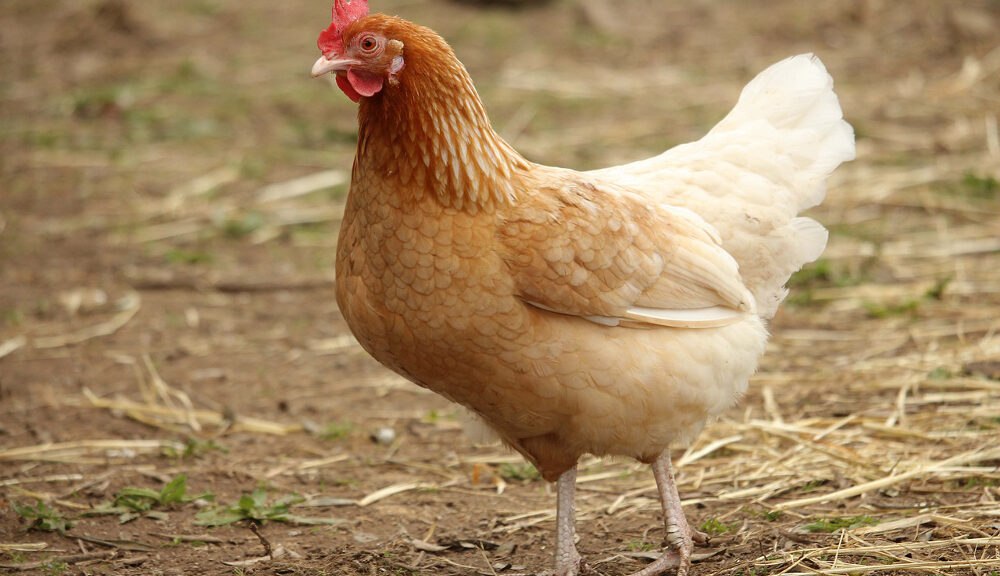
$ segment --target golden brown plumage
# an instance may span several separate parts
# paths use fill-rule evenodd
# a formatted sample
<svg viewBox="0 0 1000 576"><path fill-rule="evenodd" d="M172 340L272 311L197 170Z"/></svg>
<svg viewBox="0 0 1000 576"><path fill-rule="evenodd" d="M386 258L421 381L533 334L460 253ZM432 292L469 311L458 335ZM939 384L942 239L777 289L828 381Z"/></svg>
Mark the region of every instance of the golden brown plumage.
<svg viewBox="0 0 1000 576"><path fill-rule="evenodd" d="M656 574L673 565L686 571L693 532L686 527L670 474L669 445L694 438L708 419L733 404L743 392L767 341L764 323L780 301L788 274L819 254L827 238L821 226L795 214L813 202L828 172L853 154L853 142L819 61L802 56L785 62L783 72L765 72L744 93L746 100L705 140L641 163L587 174L530 163L494 132L469 76L446 43L429 29L389 16L365 13L345 0L336 3L334 24L322 35L314 75L335 71L339 87L360 103L358 149L337 252L337 301L350 328L367 352L396 372L469 408L552 481L559 479L560 518L556 568L559 575L576 574L581 564L572 543L572 487L577 459L584 453L627 455L653 464L664 505L668 537L675 551L639 574ZM793 121L756 111L762 98L784 98L805 110ZM784 86L789 72L811 89ZM803 138L816 149L814 162L803 151ZM781 138L794 133L794 149L784 149ZM754 159L758 139L769 158ZM755 267L748 277L739 266Z"/></svg>

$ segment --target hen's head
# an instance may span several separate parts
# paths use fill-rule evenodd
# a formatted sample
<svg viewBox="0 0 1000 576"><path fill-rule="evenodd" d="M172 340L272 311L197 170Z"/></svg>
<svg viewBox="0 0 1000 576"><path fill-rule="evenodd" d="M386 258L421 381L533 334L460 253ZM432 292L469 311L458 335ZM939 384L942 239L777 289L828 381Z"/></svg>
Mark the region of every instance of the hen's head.
<svg viewBox="0 0 1000 576"><path fill-rule="evenodd" d="M362 96L370 97L380 92L386 82L394 85L397 81L396 75L404 68L403 43L399 40L390 37L388 29L377 16L368 16L368 0L335 0L331 25L320 34L317 44L323 54L312 67L313 77L335 72L338 86L354 101L358 102Z"/></svg>

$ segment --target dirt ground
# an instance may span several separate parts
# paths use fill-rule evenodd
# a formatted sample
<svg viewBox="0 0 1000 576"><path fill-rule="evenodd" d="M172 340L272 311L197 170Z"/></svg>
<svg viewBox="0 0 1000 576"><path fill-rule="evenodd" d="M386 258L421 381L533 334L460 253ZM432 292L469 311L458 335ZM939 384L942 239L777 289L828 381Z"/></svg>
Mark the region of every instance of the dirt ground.
<svg viewBox="0 0 1000 576"><path fill-rule="evenodd" d="M0 13L0 574L534 575L550 565L555 503L552 488L502 446L477 446L463 434L460 409L380 368L350 338L332 296L335 243L355 141L355 107L326 81L309 78L317 33L329 23L328 0L184 0L171 2L4 0ZM697 138L722 117L753 74L785 56L814 50L828 66L858 138L859 159L834 175L826 203L811 213L833 231L825 258L792 279L792 296L771 327L774 338L747 398L686 451L678 448L680 490L691 522L715 535L701 550L692 574L1000 574L1000 137L1000 5L994 0L701 2L564 0L530 3L373 0L373 8L429 25L447 38L471 72L499 131L532 160L582 169L621 163ZM581 464L579 549L601 573L612 576L637 571L661 545L660 513L649 471L631 461L587 459ZM163 488L182 474L185 494ZM265 519L255 535L250 518Z"/></svg>

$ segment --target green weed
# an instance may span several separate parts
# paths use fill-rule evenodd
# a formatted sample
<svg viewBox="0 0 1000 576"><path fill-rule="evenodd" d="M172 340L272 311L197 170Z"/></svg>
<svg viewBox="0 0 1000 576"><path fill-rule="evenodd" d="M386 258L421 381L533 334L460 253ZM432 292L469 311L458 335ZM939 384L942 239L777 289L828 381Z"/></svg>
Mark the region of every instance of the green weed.
<svg viewBox="0 0 1000 576"><path fill-rule="evenodd" d="M972 477L962 480L957 480L954 482L956 487L962 489L977 489L985 486L992 487L1000 485L1000 480L995 478L977 477Z"/></svg>
<svg viewBox="0 0 1000 576"><path fill-rule="evenodd" d="M261 524L271 521L284 522L305 525L317 525L321 524L334 525L344 522L344 520L332 518L308 517L293 514L289 511L294 505L302 502L306 499L293 493L285 496L271 503L268 502L267 488L259 487L249 494L245 494L234 504L228 506L208 508L199 512L196 516L195 524L203 526L218 526L231 524L242 520L246 520Z"/></svg>
<svg viewBox="0 0 1000 576"><path fill-rule="evenodd" d="M780 510L773 510L765 512L762 515L765 520L769 522L773 522L777 521L783 517L784 513Z"/></svg>
<svg viewBox="0 0 1000 576"><path fill-rule="evenodd" d="M158 491L135 487L126 487L119 491L112 502L104 502L83 515L108 515L117 514L121 523L126 523L142 516L161 520L167 517L165 513L155 508L166 508L176 504L184 504L198 499L205 500L211 500L215 497L210 493L204 493L196 495L187 495L186 475L180 474L174 478Z"/></svg>
<svg viewBox="0 0 1000 576"><path fill-rule="evenodd" d="M15 501L11 501L11 506L14 511L21 516L27 519L32 519L32 523L28 526L27 531L36 530L36 531L55 532L65 536L67 531L73 524L64 518L58 511L46 505L43 501L39 499L34 507L27 505L23 505Z"/></svg>
<svg viewBox="0 0 1000 576"><path fill-rule="evenodd" d="M207 453L213 451L219 451L223 453L228 453L228 449L212 440L207 441L192 437L188 437L182 449L178 449L172 446L168 446L163 449L163 455L169 458L178 459L200 458Z"/></svg>
<svg viewBox="0 0 1000 576"><path fill-rule="evenodd" d="M865 302L863 305L869 317L878 319L904 315L916 316L921 305L930 300L942 300L948 285L953 281L952 275L937 279L934 285L929 288L920 296L893 303L881 303Z"/></svg>
<svg viewBox="0 0 1000 576"><path fill-rule="evenodd" d="M954 277L950 275L939 279L935 283L935 284L924 293L924 298L938 300L942 300L947 287L952 281Z"/></svg>
<svg viewBox="0 0 1000 576"><path fill-rule="evenodd" d="M170 249L164 256L167 261L172 264L193 264L206 263L212 261L212 256L205 252L181 249Z"/></svg>
<svg viewBox="0 0 1000 576"><path fill-rule="evenodd" d="M421 422L427 424L435 424L446 421L455 421L457 418L456 412L452 411L441 413L433 409L428 411L427 415L421 418Z"/></svg>
<svg viewBox="0 0 1000 576"><path fill-rule="evenodd" d="M715 518L713 518L704 522L701 526L701 531L713 536L722 534L728 532L734 531L740 526L736 523L732 524L726 524Z"/></svg>
<svg viewBox="0 0 1000 576"><path fill-rule="evenodd" d="M791 292L786 301L794 306L807 306L813 302L813 291L825 287L842 287L859 285L865 282L867 278L867 269L869 265L866 261L859 272L842 265L836 265L827 259L821 259L804 267L789 278L787 285Z"/></svg>
<svg viewBox="0 0 1000 576"><path fill-rule="evenodd" d="M136 100L136 92L134 87L126 85L115 85L111 86L105 85L80 90L71 95L71 107L74 115L78 118L90 120L105 117L119 115L126 113L134 107Z"/></svg>
<svg viewBox="0 0 1000 576"><path fill-rule="evenodd" d="M864 526L878 525L878 521L866 515L852 517L844 518L831 518L814 522L806 525L805 529L811 532L834 532L844 529L852 529Z"/></svg>
<svg viewBox="0 0 1000 576"><path fill-rule="evenodd" d="M654 544L644 541L634 540L629 542L627 546L629 551L636 552L649 551L657 549Z"/></svg>
<svg viewBox="0 0 1000 576"><path fill-rule="evenodd" d="M1000 193L1000 182L993 175L980 175L971 171L966 173L959 179L939 184L934 187L935 191L941 194L978 200L992 200L997 198Z"/></svg>
<svg viewBox="0 0 1000 576"><path fill-rule="evenodd" d="M863 305L869 318L882 319L890 317L905 315L915 316L921 303L921 299L910 299L897 303L891 303L887 304L883 303L864 302Z"/></svg>
<svg viewBox="0 0 1000 576"><path fill-rule="evenodd" d="M4 308L0 308L0 324L4 324L10 327L17 327L21 325L23 321L23 314L19 309L12 307L6 307Z"/></svg>
<svg viewBox="0 0 1000 576"><path fill-rule="evenodd" d="M261 228L264 224L264 220L262 214L258 212L249 212L238 218L228 219L222 222L219 227L224 235L230 238L241 238L249 235Z"/></svg>
<svg viewBox="0 0 1000 576"><path fill-rule="evenodd" d="M346 422L331 421L319 430L318 435L321 438L325 440L340 440L348 437L353 427L353 424Z"/></svg>
<svg viewBox="0 0 1000 576"><path fill-rule="evenodd" d="M809 482L803 486L800 490L803 492L809 492L813 491L827 483L827 480L815 480Z"/></svg>
<svg viewBox="0 0 1000 576"><path fill-rule="evenodd" d="M59 560L54 560L43 565L42 568L46 576L61 576L69 571L69 567L67 563Z"/></svg>
<svg viewBox="0 0 1000 576"><path fill-rule="evenodd" d="M927 374L927 378L931 380L947 380L955 375L948 369L944 367L937 367L932 370Z"/></svg>
<svg viewBox="0 0 1000 576"><path fill-rule="evenodd" d="M827 285L833 282L833 277L832 266L829 260L824 259L820 259L804 267L790 277L787 283L788 288L802 288L813 287L817 285Z"/></svg>
<svg viewBox="0 0 1000 576"><path fill-rule="evenodd" d="M500 477L509 482L517 481L522 482L530 482L540 480L542 475L531 463L525 462L518 464L505 464L501 465L499 472Z"/></svg>
<svg viewBox="0 0 1000 576"><path fill-rule="evenodd" d="M995 198L1000 190L1000 183L992 176L980 176L970 172L965 174L961 182L961 187L968 195L979 198L990 199Z"/></svg>

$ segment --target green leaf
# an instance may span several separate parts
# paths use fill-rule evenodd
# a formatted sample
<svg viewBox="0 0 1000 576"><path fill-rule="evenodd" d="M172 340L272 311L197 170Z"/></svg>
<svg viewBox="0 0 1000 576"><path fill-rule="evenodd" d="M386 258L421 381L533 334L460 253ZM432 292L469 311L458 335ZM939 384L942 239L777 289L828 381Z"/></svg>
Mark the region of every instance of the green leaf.
<svg viewBox="0 0 1000 576"><path fill-rule="evenodd" d="M167 505L175 503L184 503L187 489L185 474L179 474L166 485L161 491L159 495L158 501L160 505Z"/></svg>
<svg viewBox="0 0 1000 576"><path fill-rule="evenodd" d="M11 506L15 512L23 517L35 519L26 530L54 531L65 536L65 531L71 527L72 523L63 518L59 512L47 506L39 499L34 507L29 505L25 506L15 501L11 501Z"/></svg>
<svg viewBox="0 0 1000 576"><path fill-rule="evenodd" d="M117 506L110 502L102 502L92 509L82 512L80 515L85 517L90 516L113 515L123 514L131 509L124 506Z"/></svg>
<svg viewBox="0 0 1000 576"><path fill-rule="evenodd" d="M843 518L836 518L822 519L806 525L805 529L811 532L834 532L843 529L852 529L864 526L876 525L880 522L866 515Z"/></svg>
<svg viewBox="0 0 1000 576"><path fill-rule="evenodd" d="M228 508L208 508L197 513L194 524L202 526L219 526L231 524L244 519L247 517L240 509Z"/></svg>
<svg viewBox="0 0 1000 576"><path fill-rule="evenodd" d="M509 482L517 481L524 482L536 481L541 479L541 473L530 463L524 462L519 464L512 464L506 463L501 465L499 472L500 477Z"/></svg>
<svg viewBox="0 0 1000 576"><path fill-rule="evenodd" d="M128 511L121 514L118 518L119 524L124 524L129 522L135 519L140 517L140 514L134 511Z"/></svg>
<svg viewBox="0 0 1000 576"><path fill-rule="evenodd" d="M238 509L248 514L254 510L256 503L255 499L252 495L244 494L240 499L237 505Z"/></svg>
<svg viewBox="0 0 1000 576"><path fill-rule="evenodd" d="M244 519L257 522L274 521L308 525L333 525L345 522L345 520L334 518L320 518L301 516L289 513L290 507L305 501L304 497L294 493L283 496L268 506L266 488L259 487L250 493L242 495L236 505L225 507L216 507L199 512L196 517L196 525L202 525L215 526L229 524Z"/></svg>
<svg viewBox="0 0 1000 576"><path fill-rule="evenodd" d="M730 524L726 524L715 518L713 518L703 523L701 527L701 530L707 533L711 536L719 535L727 532L734 531L739 527L738 523Z"/></svg>
<svg viewBox="0 0 1000 576"><path fill-rule="evenodd" d="M159 500L160 493L156 491L144 488L132 487L124 487L118 494L118 498L139 498L157 501Z"/></svg>
<svg viewBox="0 0 1000 576"><path fill-rule="evenodd" d="M150 509L159 501L160 493L149 489L134 487L125 487L116 495L115 504L120 506L124 506L137 511L145 511Z"/></svg>
<svg viewBox="0 0 1000 576"><path fill-rule="evenodd" d="M263 487L257 487L251 494L254 504L257 508L262 508L266 507L267 503L267 489Z"/></svg>
<svg viewBox="0 0 1000 576"><path fill-rule="evenodd" d="M294 505L305 501L305 498L294 493L292 493L277 500L272 507L276 509L279 508L285 510Z"/></svg>
<svg viewBox="0 0 1000 576"><path fill-rule="evenodd" d="M305 525L337 525L347 522L343 519L333 518L311 517L288 514L284 514L273 517L272 519L276 521Z"/></svg>

